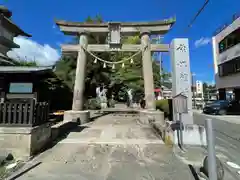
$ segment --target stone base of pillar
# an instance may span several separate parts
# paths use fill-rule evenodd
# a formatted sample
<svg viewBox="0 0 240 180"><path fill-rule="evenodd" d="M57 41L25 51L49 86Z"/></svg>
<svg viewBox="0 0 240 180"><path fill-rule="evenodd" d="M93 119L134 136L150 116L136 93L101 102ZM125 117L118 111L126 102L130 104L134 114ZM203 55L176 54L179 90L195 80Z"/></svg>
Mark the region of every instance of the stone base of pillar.
<svg viewBox="0 0 240 180"><path fill-rule="evenodd" d="M156 111L155 109L155 111L145 110L141 110L140 112L139 110L140 118L140 122L143 124L148 124L152 121L154 121L158 123L159 124L164 126L165 122L164 113L160 111Z"/></svg>
<svg viewBox="0 0 240 180"><path fill-rule="evenodd" d="M65 111L64 114L64 122L76 122L80 124L84 124L89 122L90 120L90 112L86 110L84 111L78 111L68 110L70 111Z"/></svg>

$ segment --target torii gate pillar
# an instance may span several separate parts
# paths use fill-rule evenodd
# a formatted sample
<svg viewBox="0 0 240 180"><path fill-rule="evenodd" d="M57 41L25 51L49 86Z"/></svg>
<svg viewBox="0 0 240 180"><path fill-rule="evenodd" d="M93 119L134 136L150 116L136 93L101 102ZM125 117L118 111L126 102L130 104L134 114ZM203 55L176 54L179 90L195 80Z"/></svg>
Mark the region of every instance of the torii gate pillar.
<svg viewBox="0 0 240 180"><path fill-rule="evenodd" d="M85 76L87 56L85 51L83 48L83 46L86 50L88 43L88 38L86 33L82 33L81 35L80 33L79 42L80 46L81 46L78 53L77 62L76 72L75 79L74 90L73 99L72 110L75 111L79 111L83 110L84 98L83 100L84 95L85 83Z"/></svg>
<svg viewBox="0 0 240 180"><path fill-rule="evenodd" d="M150 33L148 32L142 32L141 35L142 54L142 59L143 67L142 65L143 70L144 82L145 98L146 102L146 109L149 110L155 110L156 108L154 94L154 87L153 76L152 63L150 41Z"/></svg>
<svg viewBox="0 0 240 180"><path fill-rule="evenodd" d="M64 116L64 120L68 120L72 121L73 120L81 124L88 122L90 117L90 112L85 110L86 111L83 110L84 102L85 79L86 69L87 59L87 55L84 49L84 48L87 49L88 43L88 37L87 33L81 33L79 39L79 41L80 49L78 50L77 63L76 71L74 89L73 97L72 110L70 111L65 111Z"/></svg>

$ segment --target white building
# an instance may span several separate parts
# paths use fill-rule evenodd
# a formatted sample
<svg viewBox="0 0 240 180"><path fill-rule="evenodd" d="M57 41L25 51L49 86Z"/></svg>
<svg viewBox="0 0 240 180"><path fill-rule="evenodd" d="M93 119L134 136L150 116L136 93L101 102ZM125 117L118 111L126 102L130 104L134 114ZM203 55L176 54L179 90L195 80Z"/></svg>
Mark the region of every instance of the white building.
<svg viewBox="0 0 240 180"><path fill-rule="evenodd" d="M163 98L166 99L171 99L172 97L172 89L166 88L168 87L163 86L162 89Z"/></svg>
<svg viewBox="0 0 240 180"><path fill-rule="evenodd" d="M235 94L235 98L240 100L240 16L235 15L231 23L232 24L226 25L222 28L220 30L212 39L213 49L214 67L216 84L219 94L219 99L226 99L226 90L233 90L234 94Z"/></svg>
<svg viewBox="0 0 240 180"><path fill-rule="evenodd" d="M203 97L203 85L202 81L197 80L196 83L196 92L197 96Z"/></svg>

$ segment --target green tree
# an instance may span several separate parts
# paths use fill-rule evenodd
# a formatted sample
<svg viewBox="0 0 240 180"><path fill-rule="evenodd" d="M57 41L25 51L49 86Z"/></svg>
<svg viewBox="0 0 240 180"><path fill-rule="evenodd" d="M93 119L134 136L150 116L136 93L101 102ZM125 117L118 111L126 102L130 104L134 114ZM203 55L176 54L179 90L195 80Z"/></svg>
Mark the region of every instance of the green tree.
<svg viewBox="0 0 240 180"><path fill-rule="evenodd" d="M17 66L22 66L33 67L37 67L38 66L36 61L32 61L20 60L13 60L14 64Z"/></svg>

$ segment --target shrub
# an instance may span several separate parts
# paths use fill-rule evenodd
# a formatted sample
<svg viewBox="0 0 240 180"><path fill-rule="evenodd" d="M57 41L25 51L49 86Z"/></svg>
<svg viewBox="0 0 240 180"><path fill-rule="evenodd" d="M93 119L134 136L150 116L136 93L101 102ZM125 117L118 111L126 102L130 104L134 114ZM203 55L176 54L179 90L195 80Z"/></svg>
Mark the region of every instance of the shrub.
<svg viewBox="0 0 240 180"><path fill-rule="evenodd" d="M92 99L88 99L84 106L85 109L96 110L101 109L101 105L99 99L97 98L90 98Z"/></svg>
<svg viewBox="0 0 240 180"><path fill-rule="evenodd" d="M108 103L110 104L108 104L110 108L114 108L115 106L115 100L111 99L110 99Z"/></svg>
<svg viewBox="0 0 240 180"><path fill-rule="evenodd" d="M157 100L156 103L156 109L159 110L163 111L165 115L165 117L169 116L170 115L169 106L168 99L165 99L161 100Z"/></svg>

